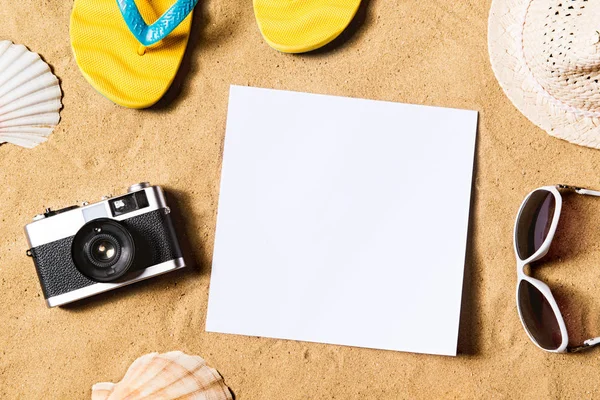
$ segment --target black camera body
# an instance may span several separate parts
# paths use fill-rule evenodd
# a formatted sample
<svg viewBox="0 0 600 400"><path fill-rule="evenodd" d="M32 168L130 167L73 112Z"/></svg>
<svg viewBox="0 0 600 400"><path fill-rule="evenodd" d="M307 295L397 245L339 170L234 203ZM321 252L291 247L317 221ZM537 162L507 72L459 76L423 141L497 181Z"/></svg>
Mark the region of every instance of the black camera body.
<svg viewBox="0 0 600 400"><path fill-rule="evenodd" d="M161 274L185 267L184 261L162 189L158 186L150 186L147 182L130 186L127 194L112 198L104 198L98 203L73 206L57 211L47 209L45 213L34 217L34 221L24 228L30 247L28 253L33 259L48 307L59 306Z"/></svg>

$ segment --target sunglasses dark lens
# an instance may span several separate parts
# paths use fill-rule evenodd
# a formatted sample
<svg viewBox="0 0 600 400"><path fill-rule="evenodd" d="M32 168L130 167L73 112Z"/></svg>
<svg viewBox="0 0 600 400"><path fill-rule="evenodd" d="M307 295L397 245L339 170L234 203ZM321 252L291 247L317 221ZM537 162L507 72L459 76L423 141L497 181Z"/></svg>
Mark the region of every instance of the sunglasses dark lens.
<svg viewBox="0 0 600 400"><path fill-rule="evenodd" d="M555 350L559 348L562 342L562 336L557 318L550 304L544 295L532 284L526 280L522 280L519 285L518 294L518 300L522 318L526 327L530 334L543 349L550 350Z"/></svg>
<svg viewBox="0 0 600 400"><path fill-rule="evenodd" d="M518 219L516 233L517 249L519 257L524 260L533 255L542 245L546 239L549 232L554 215L555 209L555 199L553 194L546 190L538 190L531 194L524 205Z"/></svg>

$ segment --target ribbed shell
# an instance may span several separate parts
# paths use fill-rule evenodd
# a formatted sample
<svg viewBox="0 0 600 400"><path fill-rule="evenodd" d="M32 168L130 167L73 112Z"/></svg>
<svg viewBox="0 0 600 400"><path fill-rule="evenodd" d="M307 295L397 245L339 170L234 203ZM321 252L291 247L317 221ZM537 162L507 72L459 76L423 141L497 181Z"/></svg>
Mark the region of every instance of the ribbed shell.
<svg viewBox="0 0 600 400"><path fill-rule="evenodd" d="M61 101L62 94L58 80L49 67L38 54L30 51L23 45L16 45L9 41L0 41L0 143L8 142L28 148L32 148L45 141L60 120L59 112L62 106Z"/></svg>
<svg viewBox="0 0 600 400"><path fill-rule="evenodd" d="M223 379L216 370L207 366L204 359L198 356L190 356L178 351L161 354L155 353L147 354L135 360L119 383L99 383L92 386L92 400L136 400L140 399L151 400L172 400L176 399L187 400L232 400L231 392L224 383Z"/></svg>

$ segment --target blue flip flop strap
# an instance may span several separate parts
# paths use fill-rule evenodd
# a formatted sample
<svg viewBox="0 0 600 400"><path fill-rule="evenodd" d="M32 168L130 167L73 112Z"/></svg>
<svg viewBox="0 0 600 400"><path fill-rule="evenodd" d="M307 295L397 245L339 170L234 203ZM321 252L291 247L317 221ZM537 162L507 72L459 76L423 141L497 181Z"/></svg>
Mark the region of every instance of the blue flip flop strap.
<svg viewBox="0 0 600 400"><path fill-rule="evenodd" d="M169 34L184 20L197 4L198 0L178 0L157 20L152 25L147 25L133 0L116 0L123 17L129 29L140 43L145 46L149 46L163 39Z"/></svg>

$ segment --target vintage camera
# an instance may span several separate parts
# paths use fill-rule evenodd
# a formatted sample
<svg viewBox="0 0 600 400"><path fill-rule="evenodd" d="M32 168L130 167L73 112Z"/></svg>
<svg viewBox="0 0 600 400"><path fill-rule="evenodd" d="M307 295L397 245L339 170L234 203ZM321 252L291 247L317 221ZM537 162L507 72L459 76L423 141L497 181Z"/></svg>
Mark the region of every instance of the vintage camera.
<svg viewBox="0 0 600 400"><path fill-rule="evenodd" d="M24 228L30 247L27 253L33 258L47 305L51 307L62 305L184 267L185 265L162 189L146 182L130 186L126 195L111 198L105 196L99 203L76 205L55 211L50 209L39 215Z"/></svg>

